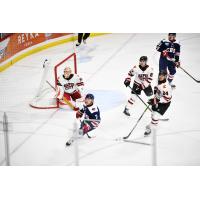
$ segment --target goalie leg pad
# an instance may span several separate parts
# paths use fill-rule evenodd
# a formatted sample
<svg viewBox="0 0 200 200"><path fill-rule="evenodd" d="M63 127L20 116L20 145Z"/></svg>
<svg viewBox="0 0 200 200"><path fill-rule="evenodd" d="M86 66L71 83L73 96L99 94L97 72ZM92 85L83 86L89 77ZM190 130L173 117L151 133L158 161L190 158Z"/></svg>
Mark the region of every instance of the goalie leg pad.
<svg viewBox="0 0 200 200"><path fill-rule="evenodd" d="M76 100L81 98L82 97L80 92L78 91L76 91L71 94L70 95L73 101L77 101Z"/></svg>
<svg viewBox="0 0 200 200"><path fill-rule="evenodd" d="M67 93L64 93L63 96L69 101L71 101L71 95Z"/></svg>

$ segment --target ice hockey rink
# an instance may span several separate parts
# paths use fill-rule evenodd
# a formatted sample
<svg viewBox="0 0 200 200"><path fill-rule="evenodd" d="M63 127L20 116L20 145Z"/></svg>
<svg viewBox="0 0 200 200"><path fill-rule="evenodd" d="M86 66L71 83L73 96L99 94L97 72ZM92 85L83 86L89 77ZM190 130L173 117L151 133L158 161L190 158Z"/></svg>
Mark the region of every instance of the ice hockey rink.
<svg viewBox="0 0 200 200"><path fill-rule="evenodd" d="M67 147L65 145L66 141L71 137L74 126L75 118L75 112L68 109L58 109L40 110L32 108L29 105L37 90L41 79L43 69L42 65L45 59L50 58L52 63L55 64L75 51L77 54L77 64L78 74L85 80L85 92L89 92L95 94L95 101L100 109L102 121L99 127L93 133L96 137L89 139L86 136L78 141L79 157L79 165L152 165L152 146L135 143L129 143L115 140L116 138L126 136L135 124L145 108L139 99L136 103L131 112L131 117L127 117L122 113L125 105L130 94L130 90L124 86L123 82L130 68L137 63L140 56L147 55L149 59L148 64L154 67L154 86L157 79L159 55L155 49L158 42L162 39L167 37L167 34L107 34L101 36L88 38L86 45L82 45L78 48L74 48L74 44L68 43L53 47L30 56L18 62L0 74L0 121L2 121L4 111L8 115L9 129L10 161L12 165L75 165L74 145ZM173 96L171 106L163 118L169 118L168 122L161 121L158 128L157 135L157 165L200 165L200 109L199 105L200 101L200 84L193 80L180 69L178 69L174 81L177 87L173 92ZM181 44L181 65L196 78L200 80L200 70L199 66L200 60L200 34L177 34L177 39ZM145 127L149 122L151 113L146 111L146 113L130 137L133 141L149 144L151 144L151 137L143 138ZM5 165L5 158L3 132L0 128L0 165ZM140 96L147 102L146 96Z"/></svg>

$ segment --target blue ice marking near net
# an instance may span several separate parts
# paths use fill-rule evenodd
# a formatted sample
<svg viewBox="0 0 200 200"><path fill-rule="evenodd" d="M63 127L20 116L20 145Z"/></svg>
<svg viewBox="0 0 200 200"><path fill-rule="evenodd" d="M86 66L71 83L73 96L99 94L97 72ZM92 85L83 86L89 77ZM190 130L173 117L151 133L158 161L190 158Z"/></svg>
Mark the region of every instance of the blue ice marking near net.
<svg viewBox="0 0 200 200"><path fill-rule="evenodd" d="M112 109L120 105L126 101L126 97L125 96L122 92L115 90L87 90L86 93L92 93L94 95L95 99L95 104L99 107L100 111L107 111Z"/></svg>

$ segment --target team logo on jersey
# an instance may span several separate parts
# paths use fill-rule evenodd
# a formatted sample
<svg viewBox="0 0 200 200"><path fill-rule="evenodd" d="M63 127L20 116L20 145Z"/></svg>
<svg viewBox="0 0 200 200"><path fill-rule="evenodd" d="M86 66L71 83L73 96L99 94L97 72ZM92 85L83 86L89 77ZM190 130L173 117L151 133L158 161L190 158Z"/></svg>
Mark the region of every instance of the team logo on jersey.
<svg viewBox="0 0 200 200"><path fill-rule="evenodd" d="M138 74L138 78L143 81L148 79L148 74Z"/></svg>
<svg viewBox="0 0 200 200"><path fill-rule="evenodd" d="M167 46L169 46L169 43L167 42L164 44Z"/></svg>
<svg viewBox="0 0 200 200"><path fill-rule="evenodd" d="M74 85L74 83L68 83L64 85L64 86L66 90L71 89L73 89Z"/></svg>

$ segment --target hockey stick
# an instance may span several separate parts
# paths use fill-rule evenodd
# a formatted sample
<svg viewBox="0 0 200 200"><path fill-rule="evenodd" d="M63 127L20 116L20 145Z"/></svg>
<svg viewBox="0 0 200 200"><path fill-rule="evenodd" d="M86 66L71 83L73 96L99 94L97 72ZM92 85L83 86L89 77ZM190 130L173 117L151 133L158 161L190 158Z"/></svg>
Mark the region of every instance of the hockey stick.
<svg viewBox="0 0 200 200"><path fill-rule="evenodd" d="M140 121L144 115L147 110L148 110L150 105L148 105L145 109L141 116L140 117L137 121L133 128L132 129L127 136L123 137L124 140L129 138L129 137L137 126Z"/></svg>
<svg viewBox="0 0 200 200"><path fill-rule="evenodd" d="M192 78L195 82L200 83L200 80L195 79L192 75L187 72L184 68L180 66L179 68L183 70L188 76Z"/></svg>
<svg viewBox="0 0 200 200"><path fill-rule="evenodd" d="M131 140L122 140L125 142L138 144L143 145L147 145L147 146L151 145L151 144L143 142Z"/></svg>
<svg viewBox="0 0 200 200"><path fill-rule="evenodd" d="M69 101L64 97L63 96L63 100L72 110L76 111L80 109L76 107Z"/></svg>
<svg viewBox="0 0 200 200"><path fill-rule="evenodd" d="M54 89L55 92L56 90L56 89L50 82L46 80L46 83L53 89Z"/></svg>
<svg viewBox="0 0 200 200"><path fill-rule="evenodd" d="M182 69L182 71L186 73L189 77L193 79L195 82L200 83L200 80L195 79L191 74L186 71L183 67L179 66L180 67L176 67ZM174 60L169 57L166 58L175 64Z"/></svg>
<svg viewBox="0 0 200 200"><path fill-rule="evenodd" d="M77 111L78 109L69 101L64 97L63 96L63 101L73 110ZM48 81L46 81L49 86L56 91L56 88Z"/></svg>
<svg viewBox="0 0 200 200"><path fill-rule="evenodd" d="M147 108L148 106L148 109L151 113L152 111L152 110L144 101L138 94L134 93L141 101ZM158 120L162 121L167 121L170 119L166 118L162 118ZM132 90L132 89L129 85L128 87Z"/></svg>
<svg viewBox="0 0 200 200"><path fill-rule="evenodd" d="M141 101L146 107L148 106L138 94L134 93ZM150 107L149 106L148 109L151 113L152 111ZM129 85L128 87L132 90L131 86Z"/></svg>

